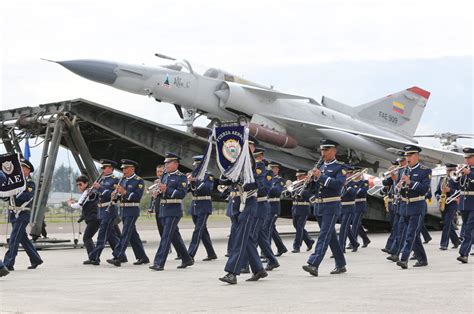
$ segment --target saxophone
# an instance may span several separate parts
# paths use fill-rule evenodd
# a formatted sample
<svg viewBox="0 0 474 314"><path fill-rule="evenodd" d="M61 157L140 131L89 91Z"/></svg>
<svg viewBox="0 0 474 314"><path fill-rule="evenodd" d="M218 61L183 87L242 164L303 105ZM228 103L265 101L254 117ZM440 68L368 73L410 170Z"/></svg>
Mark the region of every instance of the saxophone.
<svg viewBox="0 0 474 314"><path fill-rule="evenodd" d="M441 193L438 204L439 205L439 209L441 213L444 212L446 205L447 194L444 190L447 186L447 176L445 176L442 178L441 185Z"/></svg>

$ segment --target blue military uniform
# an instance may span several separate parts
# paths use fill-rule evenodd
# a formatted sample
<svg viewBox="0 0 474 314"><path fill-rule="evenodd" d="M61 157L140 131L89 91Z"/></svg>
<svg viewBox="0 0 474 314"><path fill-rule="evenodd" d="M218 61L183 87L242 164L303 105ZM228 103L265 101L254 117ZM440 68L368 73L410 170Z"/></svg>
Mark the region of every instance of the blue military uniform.
<svg viewBox="0 0 474 314"><path fill-rule="evenodd" d="M281 176L277 175L273 175L271 180L269 193L268 196L268 200L270 208L269 214L269 218L264 225L264 228L268 234L269 240L273 240L277 248L277 252L276 256L279 256L288 251L287 250L276 228L276 220L280 214L281 210L280 198L285 185L284 180ZM269 167L280 167L280 165L274 162L269 164Z"/></svg>
<svg viewBox="0 0 474 314"><path fill-rule="evenodd" d="M341 194L343 186L345 182L346 174L345 165L335 160L327 161L320 167L321 175L318 180L319 186L319 192L316 198L316 202L319 203L319 215L321 215L320 230L320 234L318 238L314 253L310 256L307 262L309 266L303 266L304 270L315 276L318 276L318 268L323 259L329 245L335 259L336 269L331 273L338 274L346 271L345 267L346 263L343 252L338 242L335 229L336 222L341 212ZM329 149L338 145L335 141L321 139L321 149Z"/></svg>
<svg viewBox="0 0 474 314"><path fill-rule="evenodd" d="M406 238L402 249L400 261L396 264L403 268L406 268L408 259L411 251L413 250L419 260L416 266L427 266L427 257L421 241L420 234L423 224L424 216L427 210L426 196L430 188L431 180L431 169L430 169L418 163L412 167L408 167L405 174L409 176L410 182L409 186L404 187L401 192L402 199L400 205L400 211L401 219L406 226ZM422 149L412 145L407 145L404 149L406 154L419 153Z"/></svg>
<svg viewBox="0 0 474 314"><path fill-rule="evenodd" d="M441 236L440 245L440 250L446 250L448 246L450 238L455 247L456 247L461 243L456 233L453 223L454 217L458 209L458 204L456 200L444 205L446 206L442 212L443 220L444 225ZM452 196L454 192L458 190L458 183L454 182L452 179L447 176L445 176L440 179L435 192L435 196L438 201L439 202L443 194L442 189L443 182L451 190L445 193L446 199ZM454 170L457 165L447 164L445 168Z"/></svg>
<svg viewBox="0 0 474 314"><path fill-rule="evenodd" d="M461 192L460 199L459 208L462 214L464 230L463 240L460 247L458 260L463 263L467 263L469 254L473 243L474 235L474 166L468 166L470 172L469 174L460 176L458 181ZM464 148L463 151L467 160L474 158L474 148Z"/></svg>
<svg viewBox="0 0 474 314"><path fill-rule="evenodd" d="M307 184L305 188L302 191L300 195L290 195L293 199L292 213L293 225L296 231L295 238L293 244L293 253L299 253L303 240L307 246L309 251L312 248L314 241L309 235L305 228L306 222L310 213L310 202L309 200L311 196L311 185ZM297 170L296 174L297 176L306 174L306 172Z"/></svg>
<svg viewBox="0 0 474 314"><path fill-rule="evenodd" d="M230 232L227 247L227 257L229 257L232 249L233 243L233 238L235 237L235 233L237 229L238 223L238 217L240 213L239 209L240 205L240 199L241 195L239 190L238 190L237 186L233 185L231 181L221 177L219 180L219 185L226 186L228 187L221 193L223 198L227 199L226 216L230 217L231 223Z"/></svg>
<svg viewBox="0 0 474 314"><path fill-rule="evenodd" d="M163 224L163 234L155 256L153 265L149 268L159 271L164 269L171 243L173 242L178 255L181 257L182 263L178 268L184 268L193 265L194 261L188 252L180 234L178 224L183 214L182 201L187 193L187 178L182 172L176 170L173 172L163 174L162 183L166 185L166 190L162 192L162 197L160 203L160 212L159 214ZM165 163L172 162L179 162L180 157L172 153L167 153Z"/></svg>
<svg viewBox="0 0 474 314"><path fill-rule="evenodd" d="M113 251L120 241L120 237L121 233L117 233L117 229L114 221L116 220L118 213L116 204L111 203L111 195L119 181L119 180L115 175L111 174L101 178L98 182L101 186L97 189L98 197L98 210L97 217L100 221L100 225L95 248L89 254L89 260L91 264L97 265L100 261L100 255L105 247L106 241L108 241ZM116 166L116 162L107 159L103 159L100 161L103 167L109 166L114 168ZM126 260L126 256L124 260Z"/></svg>
<svg viewBox="0 0 474 314"><path fill-rule="evenodd" d="M339 242L341 249L345 252L346 241L348 236L351 244L351 247L356 249L359 245L354 237L350 231L350 223L355 212L355 203L356 195L358 188L357 183L352 181L346 184L343 191L341 198L341 212L340 221Z"/></svg>
<svg viewBox="0 0 474 314"><path fill-rule="evenodd" d="M149 260L144 250L143 244L136 229L136 222L140 214L140 210L139 203L143 195L144 189L144 180L135 173L134 173L128 177L124 177L119 181L120 185L126 190L125 195L121 195L119 198L122 214L123 229L119 244L115 248L113 251L114 260L106 260L116 266L120 266L121 261L126 258L125 253L129 243L131 245L137 260L136 265L141 264L148 263ZM122 168L129 167L135 167L139 164L134 161L126 159L122 159Z"/></svg>
<svg viewBox="0 0 474 314"><path fill-rule="evenodd" d="M354 183L359 187L356 193L355 206L355 213L353 217L352 224L352 235L357 242L357 236L360 235L363 241L363 247L365 247L371 242L362 226L362 216L368 211L367 202L367 192L369 188L369 184L367 180L362 179Z"/></svg>
<svg viewBox="0 0 474 314"><path fill-rule="evenodd" d="M262 173L257 173L257 168L254 162L253 166L255 182L253 183L245 184L242 188L244 195L241 196L241 202L239 207L243 207L241 212L238 217L238 224L232 241L233 243L229 258L225 266L225 270L228 274L218 279L228 283L235 284L236 280L235 276L241 273L242 268L249 264L254 274L251 279L253 281L268 276L264 269L257 250L258 232L261 227L265 213L260 213L258 209L257 198L257 190L261 189L262 180L257 180L257 176ZM256 145L257 141L252 138L252 142ZM244 200L246 204L241 204Z"/></svg>
<svg viewBox="0 0 474 314"><path fill-rule="evenodd" d="M97 213L98 197L97 193L91 192L88 189L83 192L81 198L88 196L85 200L81 200L80 203L74 204L81 208L81 218L78 220L80 221L84 220L86 224L86 227L83 233L83 242L86 249L88 255L94 250L95 246L92 238L96 234L99 229L100 225L100 221L97 217Z"/></svg>
<svg viewBox="0 0 474 314"><path fill-rule="evenodd" d="M258 213L259 215L258 238L257 242L263 254L268 259L267 270L270 270L279 266L278 261L271 248L270 237L271 236L268 230L268 226L269 226L273 217L270 213L270 206L268 202L268 195L271 187L272 175L267 171L264 160L256 161L256 168L254 177L258 187L257 192ZM255 151L254 156L257 156L263 154L262 148Z"/></svg>
<svg viewBox="0 0 474 314"><path fill-rule="evenodd" d="M200 241L202 241L207 253L206 261L216 259L217 256L212 245L212 242L207 227L208 216L212 214L212 201L211 196L214 185L214 177L212 174L206 173L203 179L194 181L188 183L188 189L194 196L189 208L189 214L191 214L195 226L190 244L188 250L189 255L194 258L197 252ZM196 166L202 160L203 156L193 156Z"/></svg>
<svg viewBox="0 0 474 314"><path fill-rule="evenodd" d="M3 263L8 270L13 270L20 243L30 259L31 266L27 268L35 268L43 262L37 251L34 247L26 232L26 228L30 220L30 212L35 190L35 184L32 179L28 177L26 180L26 187L24 191L15 196L10 197L9 216L9 221L12 225L12 229L8 245L8 249L4 256ZM28 167L32 173L34 169L31 163L27 160L22 159L20 164L24 167Z"/></svg>
<svg viewBox="0 0 474 314"><path fill-rule="evenodd" d="M386 210L389 217L390 227L391 225L391 231L384 248L382 251L389 253L392 245L395 239L398 222L398 217L396 214L396 205L394 202L394 190L396 184L391 176L387 178L382 180L383 189L381 193L385 194L384 199L386 206ZM398 161L392 161L392 166L398 166Z"/></svg>

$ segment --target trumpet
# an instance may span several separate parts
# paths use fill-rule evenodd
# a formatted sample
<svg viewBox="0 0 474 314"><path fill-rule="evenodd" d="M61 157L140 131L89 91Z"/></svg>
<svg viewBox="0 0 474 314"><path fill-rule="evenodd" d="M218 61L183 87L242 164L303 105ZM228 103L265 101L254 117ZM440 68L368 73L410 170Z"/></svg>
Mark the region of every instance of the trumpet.
<svg viewBox="0 0 474 314"><path fill-rule="evenodd" d="M393 173L405 168L407 166L400 166L396 167L383 173L382 176L383 179L386 179L393 174Z"/></svg>
<svg viewBox="0 0 474 314"><path fill-rule="evenodd" d="M155 183L147 188L147 191L148 193L153 192L157 189L159 184L160 184L160 182L156 182L158 183ZM159 180L155 180L155 182L157 181Z"/></svg>
<svg viewBox="0 0 474 314"><path fill-rule="evenodd" d="M457 168L450 176L450 177L453 181L457 181L463 176L462 172L463 170L468 168L468 165L464 164L460 165L459 164Z"/></svg>

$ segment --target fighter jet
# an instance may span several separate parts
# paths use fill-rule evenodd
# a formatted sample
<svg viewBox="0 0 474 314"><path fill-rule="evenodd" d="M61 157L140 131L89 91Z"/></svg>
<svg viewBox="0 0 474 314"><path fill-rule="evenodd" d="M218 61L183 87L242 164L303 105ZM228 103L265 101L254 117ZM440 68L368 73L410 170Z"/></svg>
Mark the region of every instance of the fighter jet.
<svg viewBox="0 0 474 314"><path fill-rule="evenodd" d="M414 135L431 93L419 87L411 87L359 106L349 106L324 96L320 103L310 97L287 93L253 82L219 69L210 68L202 73L196 72L190 62L156 54L160 58L173 60L172 64L157 66L138 65L91 59L63 61L54 61L74 73L87 79L128 92L155 98L159 102L171 103L175 106L180 116L195 134L207 136L207 130L200 127L191 127L197 115L206 115L209 119L232 120L244 115L249 121L250 133L260 140L267 150L267 157L292 168L311 168L320 155L317 148L321 138L329 138L338 142L341 146L338 151L338 159L371 168L375 173L380 169L385 169L390 165L389 161L396 158L396 154L404 145L417 143ZM422 146L422 159L431 166L445 162L462 163L463 159L462 154L445 150Z"/></svg>

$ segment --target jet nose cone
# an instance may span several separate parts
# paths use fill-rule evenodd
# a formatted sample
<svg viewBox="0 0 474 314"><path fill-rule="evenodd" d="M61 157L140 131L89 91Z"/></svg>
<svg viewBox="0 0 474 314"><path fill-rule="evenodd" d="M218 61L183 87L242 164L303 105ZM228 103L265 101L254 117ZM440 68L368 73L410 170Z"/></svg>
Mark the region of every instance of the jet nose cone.
<svg viewBox="0 0 474 314"><path fill-rule="evenodd" d="M58 63L67 69L76 74L90 80L100 83L110 85L114 83L117 78L117 74L113 71L118 67L117 63L107 61L95 60L72 60L68 61L58 61Z"/></svg>

